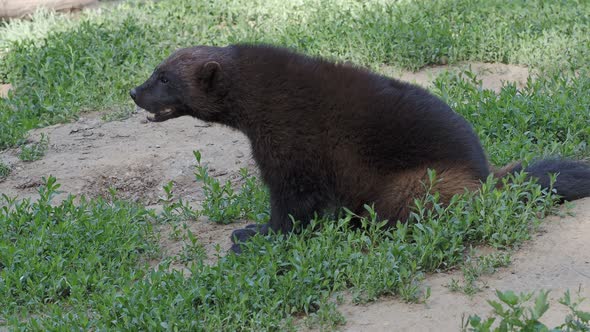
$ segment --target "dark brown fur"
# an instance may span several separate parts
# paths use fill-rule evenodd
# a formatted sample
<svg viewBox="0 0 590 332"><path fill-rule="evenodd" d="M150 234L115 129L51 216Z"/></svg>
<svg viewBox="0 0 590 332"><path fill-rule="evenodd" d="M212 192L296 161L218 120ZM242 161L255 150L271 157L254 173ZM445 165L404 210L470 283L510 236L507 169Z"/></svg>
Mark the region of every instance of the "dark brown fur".
<svg viewBox="0 0 590 332"><path fill-rule="evenodd" d="M480 143L471 126L442 101L422 88L379 75L347 64L341 65L268 46L236 45L223 48L203 46L179 50L158 66L148 81L130 92L137 105L155 114L151 121L162 121L182 115L190 115L203 120L224 124L241 131L249 138L254 156L271 196L271 216L269 224L259 228L260 232L274 231L289 232L294 228L289 215L305 225L318 212L333 208L346 207L359 214L363 214L363 203L375 204L377 215L391 223L407 219L414 198L424 196L424 183L428 180L427 169L435 169L440 180L434 189L440 193L443 202L448 202L453 195L469 190L476 190L491 171ZM255 227L234 231L234 238L243 241L255 233ZM498 177L502 177L521 165L517 164L495 171Z"/></svg>

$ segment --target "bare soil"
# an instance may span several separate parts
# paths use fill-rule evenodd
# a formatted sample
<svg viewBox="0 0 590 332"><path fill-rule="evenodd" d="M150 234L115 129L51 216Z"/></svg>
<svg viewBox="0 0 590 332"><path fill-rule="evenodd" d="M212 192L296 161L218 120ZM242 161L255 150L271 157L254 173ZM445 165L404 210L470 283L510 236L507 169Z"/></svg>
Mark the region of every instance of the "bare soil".
<svg viewBox="0 0 590 332"><path fill-rule="evenodd" d="M199 150L202 155L202 163L207 164L211 174L222 181L240 179L239 170L244 167L254 169L254 163L250 155L249 144L243 135L224 127L207 124L196 119L186 117L170 120L164 123L146 122L146 112L140 111L124 121L104 122L100 113L86 114L76 122L56 125L32 131L29 138L30 142L38 142L43 134L49 138L49 147L45 156L40 160L32 162L22 162L18 157L20 148L9 149L0 153L0 161L12 167L12 172L0 185L0 192L24 198L36 198L38 188L43 182L43 178L51 175L57 178L62 193L55 197L56 203L70 194L109 198L111 188L116 190L118 197L139 202L153 208L160 208L159 199L164 193L162 187L170 181L174 183L173 193L194 206L199 206L203 198L200 183L195 179L194 168L197 163L192 151ZM189 223L190 230L199 236L209 253L213 255L215 243L220 243L223 249L228 249L230 245L229 236L236 224L224 227L204 220L197 223ZM162 235L162 246L172 255L176 254L183 244ZM168 232L167 226L160 226L162 232Z"/></svg>
<svg viewBox="0 0 590 332"><path fill-rule="evenodd" d="M457 73L463 71L469 71L476 74L478 80L482 80L482 88L489 89L498 93L506 82L514 83L519 90L526 85L527 80L529 76L535 77L526 66L498 64L497 63L465 62L447 66L440 65L428 67L416 72L411 72L388 66L384 66L380 69L384 74L427 87L430 87L435 78L440 74L447 71Z"/></svg>
<svg viewBox="0 0 590 332"><path fill-rule="evenodd" d="M201 150L203 164L207 163L213 175L223 180L227 179L238 180L240 167L255 170L248 141L242 134L222 126L210 125L196 119L185 117L158 123L147 122L145 113L141 111L122 121L105 122L99 113L87 113L74 122L33 130L30 135L30 141L38 141L43 133L49 137L49 149L43 159L33 162L23 162L18 159L19 148L0 151L0 161L12 167L12 173L0 183L0 192L13 196L35 198L43 177L51 174L57 178L63 192L55 198L61 200L70 193L91 196L108 196L110 187L115 188L120 197L135 200L152 207L159 208L158 198L164 194L162 188L169 180L174 182L174 193L196 207L202 200L201 185L196 181L193 173L196 163L192 151ZM521 291L551 289L552 308L547 315L547 322L553 325L563 319L564 313L555 302L565 289L577 290L581 286L583 295L590 298L590 198L575 202L575 217L550 218L539 235L515 254L513 263L509 267L482 279L489 287L471 297L460 293L453 293L446 286L452 278L461 279L461 271L428 276L425 284L431 287L431 298L424 304L407 304L395 298L385 299L363 306L345 304L341 308L348 321L343 330L356 331L459 331L462 314L476 313L483 315L491 313L486 300L494 298L494 289ZM518 87L523 87L530 72L524 67L493 64L472 63L453 66L428 68L416 73L403 72L389 67L381 68L384 73L426 86L442 70L458 70L470 67L482 79L484 87L498 91L504 81L516 82ZM202 219L188 224L204 246L211 262L215 260L215 246L219 244L224 253L230 246L229 235L233 229L243 227L242 223L221 226ZM170 226L159 226L162 247L166 255L174 255L182 249L181 240L172 240Z"/></svg>

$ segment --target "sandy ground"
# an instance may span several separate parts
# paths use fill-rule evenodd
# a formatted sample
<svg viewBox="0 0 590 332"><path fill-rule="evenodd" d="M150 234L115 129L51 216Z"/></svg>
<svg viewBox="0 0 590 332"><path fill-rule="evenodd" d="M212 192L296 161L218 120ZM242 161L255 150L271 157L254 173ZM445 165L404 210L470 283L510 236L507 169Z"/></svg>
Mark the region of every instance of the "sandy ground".
<svg viewBox="0 0 590 332"><path fill-rule="evenodd" d="M528 68L524 66L474 62L476 63L461 63L450 66L434 66L428 67L416 72L409 72L394 67L384 66L380 69L382 73L399 79L427 87L431 87L431 82L440 74L446 71L457 72L466 70L476 74L478 79L482 81L482 86L486 89L491 89L498 93L505 82L511 82L516 84L519 89L525 86L529 75L534 77L534 74L530 73Z"/></svg>
<svg viewBox="0 0 590 332"><path fill-rule="evenodd" d="M203 197L198 183L193 174L196 163L192 151L201 150L202 160L219 179L239 181L239 169L245 167L254 170L249 144L243 135L222 126L210 125L198 120L186 117L175 119L162 123L145 122L146 113L140 112L123 121L104 122L98 113L85 114L76 122L57 125L32 131L30 141L38 141L43 133L49 137L49 148L46 155L39 161L25 163L18 159L18 148L0 152L0 161L12 167L12 173L5 179L0 181L0 193L34 198L43 177L51 174L57 178L63 192L56 199L63 199L68 193L83 194L94 197L108 195L108 187L116 188L121 197L138 201L157 208L158 199L163 193L162 186L169 181L174 181L174 192L192 205L198 206ZM490 287L472 297L459 293L453 293L445 286L452 278L461 279L461 272L428 276L424 285L431 286L432 296L425 304L407 304L395 299L384 299L366 306L344 305L340 308L347 319L347 324L341 329L355 331L458 331L463 313L486 315L490 313L486 300L494 297L494 289L521 291L552 289L552 309L547 315L547 322L553 325L563 319L564 314L555 303L565 289L577 290L581 285L584 296L590 297L590 200L581 200L575 204L576 217L552 218L544 227L545 232L516 253L511 266L483 279ZM522 88L529 74L525 67L475 63L452 66L452 70L469 68L482 78L484 87L498 91L503 81L512 81ZM218 225L205 220L189 223L191 231L197 235L211 258L218 243L225 252L230 246L229 233L243 224ZM384 67L383 72L402 79L427 86L435 75L448 67L433 67L414 74ZM166 254L174 255L183 245L166 235L171 230L161 225L161 243Z"/></svg>
<svg viewBox="0 0 590 332"><path fill-rule="evenodd" d="M32 131L29 139L33 142L39 141L42 133L49 138L49 147L45 156L40 160L32 162L23 162L18 159L19 148L11 149L0 153L0 160L12 168L10 176L0 183L0 192L25 198L36 198L39 185L43 183L43 177L51 175L57 178L62 193L55 197L56 201L64 199L68 194L109 197L109 188L115 188L119 197L136 201L151 207L158 208L159 199L165 193L161 188L171 180L174 184L173 194L197 207L203 198L200 183L195 179L194 170L197 163L192 151L199 150L202 155L201 162L208 165L211 174L222 181L229 179L238 182L240 168L247 167L254 170L254 164L250 156L249 144L243 135L224 127L208 124L189 117L170 120L164 123L152 123L145 120L146 114L142 111L123 121L104 122L100 113L87 114L74 123L56 125ZM199 235L206 248L212 255L215 243L220 243L223 249L228 249L230 245L229 236L236 224L223 227L205 220L198 223L190 223L191 232ZM182 244L162 236L163 245L172 256L181 249ZM169 231L163 225L161 231L165 233Z"/></svg>

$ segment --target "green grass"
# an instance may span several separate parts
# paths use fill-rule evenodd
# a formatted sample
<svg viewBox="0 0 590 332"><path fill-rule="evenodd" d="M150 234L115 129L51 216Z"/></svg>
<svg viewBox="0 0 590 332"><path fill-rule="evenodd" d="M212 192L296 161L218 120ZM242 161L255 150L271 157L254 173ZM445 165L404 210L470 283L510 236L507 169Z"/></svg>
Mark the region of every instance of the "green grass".
<svg viewBox="0 0 590 332"><path fill-rule="evenodd" d="M28 144L23 144L20 149L19 159L26 162L30 162L34 161L39 160L46 154L49 144L49 139L45 134L41 134L41 138L40 138L39 142L32 142Z"/></svg>
<svg viewBox="0 0 590 332"><path fill-rule="evenodd" d="M493 274L498 268L510 265L511 261L510 253L504 252L499 252L481 256L467 255L464 260L461 269L463 273L463 283L460 283L457 279L452 278L447 286L452 291L459 291L469 295L473 295L481 290L481 287L486 285L479 286L478 281L479 277L483 275Z"/></svg>
<svg viewBox="0 0 590 332"><path fill-rule="evenodd" d="M511 247L527 239L545 214L551 211L555 197L519 176L502 191L496 190L491 177L480 192L457 196L446 208L438 204L438 194L432 193L419 200L411 222L390 232L374 221L375 215L371 212L362 229L349 230L350 214L336 220L317 220L300 235L257 237L247 244L241 256L229 255L210 265L204 265L202 251L194 240L177 258L181 261L190 261L190 276L168 269L167 259L154 271L142 263L155 255L150 224L161 217L136 205L122 202L88 201L83 198L76 205L74 196L55 206L49 202L58 187L52 177L41 190L38 202L17 202L5 197L5 206L0 212L0 224L3 228L0 240L1 292L0 315L10 325L39 330L84 329L162 330L170 328L207 330L294 329L293 315L307 313L316 324L327 326L342 323L342 317L334 308L333 297L344 291L351 291L354 302L368 302L387 294L397 295L408 301L425 300L420 283L424 273L452 268L463 261L463 253L468 246L481 243L501 248ZM432 210L423 209L426 204L434 206ZM431 173L431 182L437 181Z"/></svg>
<svg viewBox="0 0 590 332"><path fill-rule="evenodd" d="M540 69L545 68L575 69L587 67L590 56L590 4L586 1L563 1L551 3L544 1L493 1L455 0L437 1L363 2L348 0L286 2L277 0L267 1L234 1L196 2L185 0L171 0L154 3L132 3L110 11L106 15L88 14L76 19L40 13L35 16L33 23L4 23L0 28L0 47L5 49L0 69L0 80L12 83L17 90L9 100L0 100L0 149L12 146L31 128L68 120L85 110L110 109L131 105L126 91L145 79L154 66L175 48L199 44L223 45L238 42L267 42L292 47L307 53L356 62L375 68L384 63L412 69L432 64L470 60L528 64Z"/></svg>
<svg viewBox="0 0 590 332"><path fill-rule="evenodd" d="M590 124L590 97L587 92L590 88L590 75L585 67L576 78L572 73L551 71L536 80L529 80L526 86L520 91L512 84L505 85L499 94L481 88L481 84L469 71L459 75L448 74L439 76L435 82L434 92L442 97L459 113L472 123L493 164L503 165L517 159L529 160L534 157L558 155L582 158L589 156Z"/></svg>
<svg viewBox="0 0 590 332"><path fill-rule="evenodd" d="M69 19L68 15L62 15L44 8L40 8L32 14L32 20L28 19L22 20L12 20L9 22L0 22L0 27L2 34L0 40L0 54L8 52L12 43L28 39L42 39L52 32L66 30L74 27L78 24L77 20Z"/></svg>
<svg viewBox="0 0 590 332"><path fill-rule="evenodd" d="M4 180L10 174L12 170L9 166L2 162L0 162L0 181Z"/></svg>
<svg viewBox="0 0 590 332"><path fill-rule="evenodd" d="M248 170L244 168L240 170L242 184L240 189L236 193L231 182L227 181L223 184L213 177L209 175L207 167L201 164L201 155L199 151L195 151L194 154L197 164L195 174L197 180L203 182L203 192L205 195L205 199L203 203L203 213L212 221L218 223L227 224L240 219L244 219L253 221L260 223L268 222L270 215L269 207L267 205L269 198L268 191L263 187L261 182L256 178L248 173Z"/></svg>
<svg viewBox="0 0 590 332"><path fill-rule="evenodd" d="M157 251L151 228L150 213L141 206L116 200L109 202L99 199L90 201L82 197L69 197L60 204L52 204L52 198L59 188L55 178L49 177L39 191L40 198L32 203L29 199L18 201L5 195L1 196L0 225L0 309L0 316L5 319L10 314L9 320L17 326L19 321L29 319L29 314L63 306L64 310L82 303L93 303L97 305L110 305L100 302L102 294L128 286L145 275L145 269L138 268L140 262L145 260Z"/></svg>
<svg viewBox="0 0 590 332"><path fill-rule="evenodd" d="M584 301L581 297L573 301L569 290L559 299L559 303L567 307L570 312L565 318L563 323L551 329L539 320L546 312L550 306L548 300L548 291L542 291L534 298L534 303L532 307L528 307L527 304L533 297L534 293L526 293L516 294L511 291L502 292L497 290L496 294L500 302L496 301L488 301L490 305L494 308L494 316L488 318L483 320L477 315L470 316L463 324L463 331L484 332L492 331L496 332L519 331L590 331L590 312L586 312L579 309L579 305Z"/></svg>

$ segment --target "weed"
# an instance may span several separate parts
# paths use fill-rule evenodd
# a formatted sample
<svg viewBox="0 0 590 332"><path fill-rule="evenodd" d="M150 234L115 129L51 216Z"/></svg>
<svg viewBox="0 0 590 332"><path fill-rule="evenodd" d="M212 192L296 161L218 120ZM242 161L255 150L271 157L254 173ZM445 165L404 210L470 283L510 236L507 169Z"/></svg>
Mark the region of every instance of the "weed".
<svg viewBox="0 0 590 332"><path fill-rule="evenodd" d="M336 330L338 326L344 325L346 321L345 317L338 311L336 307L336 303L332 302L327 302L323 301L320 303L318 311L311 314L305 318L304 322L305 326L309 329L315 328L317 331L318 327L321 331Z"/></svg>
<svg viewBox="0 0 590 332"><path fill-rule="evenodd" d="M562 298L559 299L559 303L566 306L570 310L570 314L567 315L563 324L559 326L560 329L574 331L590 331L590 312L583 311L579 309L579 305L586 299L579 297L575 300L573 302L569 290L567 290Z"/></svg>
<svg viewBox="0 0 590 332"><path fill-rule="evenodd" d="M267 221L269 217L268 194L266 190L259 181L248 173L247 169L241 169L242 183L239 192L235 192L230 181L226 181L223 185L209 174L206 166L201 164L201 155L199 151L194 151L194 155L197 162L195 175L197 179L203 183L203 191L205 195L202 213L211 220L218 223L230 223L238 219L247 219L262 223Z"/></svg>
<svg viewBox="0 0 590 332"><path fill-rule="evenodd" d="M184 329L293 329L293 314L313 315L316 324L326 327L343 322L329 299L339 291L350 290L355 302L367 302L387 294L398 295L409 302L429 297L419 291L424 272L453 267L460 263L466 246L479 243L504 247L520 243L528 238L534 224L550 209L555 198L518 174L507 182L504 190L496 190L494 179L490 177L479 194L468 193L458 196L447 206L440 206L435 192L417 200L412 223L400 224L393 230L384 229L371 207L367 205L368 217L360 222L366 226L350 230L351 213L331 221L329 217L315 220L299 234L256 236L246 243L242 255L226 255L212 265L202 264L204 254L193 233L186 231L185 248L175 259L190 263L190 277L169 269L170 260L161 263L156 271L136 264L153 254L150 223L157 215L135 205L118 201L107 203L101 199L90 201L81 198L78 206L72 196L56 207L49 204L58 187L53 177L41 188L39 201L18 203L6 197L5 207L0 212L0 224L9 228L1 230L0 255L0 278L7 281L0 288L2 294L1 313L11 326L24 325L33 330L78 329L122 329L127 330ZM163 200L173 202L172 186L168 183ZM167 214L183 214L181 208L168 210ZM501 210L501 219L486 217ZM500 259L490 259L486 266L495 266ZM423 210L428 203L434 209Z"/></svg>
<svg viewBox="0 0 590 332"><path fill-rule="evenodd" d="M165 195L159 198L159 202L163 204L162 212L158 215L158 220L162 222L175 222L177 223L182 220L197 220L200 215L200 213L191 208L188 202L183 201L181 197L176 198L173 193L173 188L174 184L173 181L169 181L163 188Z"/></svg>
<svg viewBox="0 0 590 332"><path fill-rule="evenodd" d="M448 286L451 291L461 291L468 295L472 295L480 291L481 287L477 283L480 276L494 273L497 268L507 266L510 264L511 260L510 254L505 252L500 252L477 257L472 254L468 255L462 264L462 269L464 281L462 286L457 280L453 279L452 278Z"/></svg>
<svg viewBox="0 0 590 332"><path fill-rule="evenodd" d="M590 119L577 112L586 112L588 108L581 103L590 102L588 97L579 94L590 87L590 77L586 71L578 78L570 78L562 73L547 73L544 77L534 81L530 80L522 90L517 90L514 85L507 85L497 94L490 90L483 90L480 83L460 74L444 74L438 77L434 83L436 92L473 125L493 164L502 165L521 158L527 162L534 158L555 155L581 157L587 156L589 151L587 143L590 138L590 129L585 125L575 123L582 118L584 123Z"/></svg>
<svg viewBox="0 0 590 332"><path fill-rule="evenodd" d="M39 142L34 142L26 145L22 145L19 157L22 161L29 162L40 160L45 154L48 148L49 144L49 140L46 134L41 133L41 137Z"/></svg>
<svg viewBox="0 0 590 332"><path fill-rule="evenodd" d="M9 176L12 170L9 166L2 162L0 162L0 181L4 180L5 178Z"/></svg>
<svg viewBox="0 0 590 332"><path fill-rule="evenodd" d="M206 253L204 248L198 241L194 234L185 226L186 236L186 240L184 241L181 253L178 255L178 259L181 263L186 264L189 262L197 261L203 261L206 257Z"/></svg>
<svg viewBox="0 0 590 332"><path fill-rule="evenodd" d="M154 254L156 248L151 238L150 213L140 206L120 201L109 203L101 199L91 201L79 196L78 203L74 203L76 197L70 196L59 204L52 204L52 198L60 187L54 177L48 177L39 191L40 198L33 203L28 199L20 201L2 194L0 213L0 281L0 316L12 312L14 320L27 319L28 313L45 308L47 304L55 304L61 307L76 306L81 303L100 300L103 293L122 287L131 286L130 282L143 275L142 269L137 269L141 256Z"/></svg>
<svg viewBox="0 0 590 332"><path fill-rule="evenodd" d="M582 302L583 298L572 302L569 289L559 301L559 302L569 308L571 313L567 315L563 324L552 329L550 329L539 320L549 308L549 303L547 298L549 291L542 291L535 297L533 307L525 307L526 303L533 297L534 293L522 293L518 295L511 291L495 291L500 302L494 301L488 301L493 308L495 317L491 317L483 320L475 314L462 322L463 331L473 331L482 332L493 331L497 332L514 331L590 331L590 312L585 312L578 309L578 305ZM496 317L500 319L497 327L491 328L496 321Z"/></svg>

